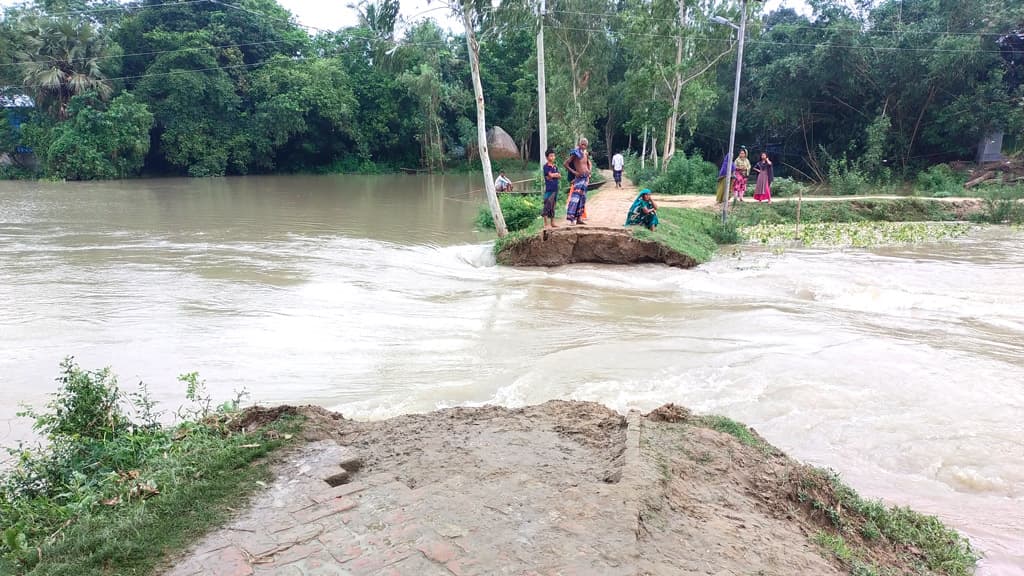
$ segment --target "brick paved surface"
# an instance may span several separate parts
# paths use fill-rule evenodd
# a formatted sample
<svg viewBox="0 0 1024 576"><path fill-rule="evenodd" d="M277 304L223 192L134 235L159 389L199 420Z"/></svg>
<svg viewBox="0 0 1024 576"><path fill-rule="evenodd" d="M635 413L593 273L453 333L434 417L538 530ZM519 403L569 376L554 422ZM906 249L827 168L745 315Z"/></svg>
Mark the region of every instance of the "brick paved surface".
<svg viewBox="0 0 1024 576"><path fill-rule="evenodd" d="M323 478L338 473L340 462L354 462L360 455L329 440L310 444L278 470L277 480L253 502L251 509L226 527L207 536L165 576L215 575L220 576L356 576L383 575L438 576L511 575L634 575L636 548L636 507L627 482L610 483L594 478L576 478L554 485L543 468L502 468L490 473L475 469L411 488L388 473L351 472L347 483L332 487ZM582 455L572 441L553 434L544 440L544 449L562 453L567 462ZM493 459L495 446L481 447ZM509 434L509 442L518 442L516 434Z"/></svg>

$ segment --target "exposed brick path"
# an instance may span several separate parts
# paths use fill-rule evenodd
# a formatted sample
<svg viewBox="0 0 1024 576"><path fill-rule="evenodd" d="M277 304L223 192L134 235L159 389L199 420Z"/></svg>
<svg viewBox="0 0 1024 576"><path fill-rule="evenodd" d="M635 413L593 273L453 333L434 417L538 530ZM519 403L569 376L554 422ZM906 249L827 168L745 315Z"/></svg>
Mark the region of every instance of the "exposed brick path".
<svg viewBox="0 0 1024 576"><path fill-rule="evenodd" d="M587 576L623 576L636 574L638 496L636 483L638 447L623 449L622 481L612 482L580 477L551 486L560 475L557 466L531 466L528 462L481 476L478 469L411 488L390 473L364 474L358 471L350 474L349 482L332 487L323 480L339 473L339 462L355 463L359 455L329 440L311 444L278 470L278 479L254 502L250 510L223 529L207 536L165 576L247 576L266 575L289 576L472 576L476 575ZM541 431L542 452L550 450L568 460L587 457L572 440ZM481 446L491 459L502 460L501 447ZM522 441L517 431L505 435L510 445ZM630 434L626 442L639 443L639 434Z"/></svg>

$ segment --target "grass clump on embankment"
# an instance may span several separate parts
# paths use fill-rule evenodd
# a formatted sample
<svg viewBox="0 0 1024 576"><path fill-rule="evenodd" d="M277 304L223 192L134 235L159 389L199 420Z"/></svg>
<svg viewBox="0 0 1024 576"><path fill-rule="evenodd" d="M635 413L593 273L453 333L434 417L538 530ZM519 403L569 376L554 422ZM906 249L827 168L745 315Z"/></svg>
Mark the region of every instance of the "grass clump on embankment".
<svg viewBox="0 0 1024 576"><path fill-rule="evenodd" d="M57 391L44 412L26 411L47 445L9 449L14 466L0 475L0 574L138 575L151 573L167 555L181 549L227 517L231 507L240 504L269 474L267 466L255 463L290 439L298 419L286 417L248 432L239 412L239 399L214 407L196 373L182 376L192 407L177 411L178 424L166 426L144 386L132 394L123 394L110 370L85 371L70 359L64 361Z"/></svg>
<svg viewBox="0 0 1024 576"><path fill-rule="evenodd" d="M935 222L954 221L959 219L956 205L952 203L916 198L816 201L803 202L800 208L800 219L802 223L906 222ZM761 224L796 224L797 203L791 201L768 204L746 202L733 206L729 217L740 226L751 226Z"/></svg>
<svg viewBox="0 0 1024 576"><path fill-rule="evenodd" d="M716 214L702 210L683 208L662 208L658 209L659 224L656 231L652 232L640 227L633 228L633 234L636 239L655 241L678 252L691 256L700 264L710 260L719 244L733 244L743 241L734 223L723 224Z"/></svg>
<svg viewBox="0 0 1024 576"><path fill-rule="evenodd" d="M706 473L714 474L717 482L731 482L746 495L754 494L760 503L798 526L819 547L822 555L842 566L853 576L883 576L899 574L966 576L972 573L978 557L968 540L933 516L923 515L906 507L889 506L878 500L865 499L842 481L838 474L791 460L746 425L723 416L690 414L668 404L647 415L650 420L673 422L667 430L670 443L660 445L685 465L685 475L677 464L671 462L669 479L699 478L703 466ZM733 437L743 446L724 446L699 433L685 431L687 426L713 430ZM727 472L714 463L728 454L731 464ZM657 434L657 428L651 427L646 434Z"/></svg>
<svg viewBox="0 0 1024 576"><path fill-rule="evenodd" d="M967 576L972 573L978 557L966 539L954 530L947 527L937 518L918 513L906 507L889 507L878 500L866 500L850 487L844 484L836 473L806 466L794 479L796 500L817 518L821 529L815 537L816 543L851 569L851 574L880 575L889 573L875 566L880 557L891 555L912 559L922 573L935 573L953 576Z"/></svg>

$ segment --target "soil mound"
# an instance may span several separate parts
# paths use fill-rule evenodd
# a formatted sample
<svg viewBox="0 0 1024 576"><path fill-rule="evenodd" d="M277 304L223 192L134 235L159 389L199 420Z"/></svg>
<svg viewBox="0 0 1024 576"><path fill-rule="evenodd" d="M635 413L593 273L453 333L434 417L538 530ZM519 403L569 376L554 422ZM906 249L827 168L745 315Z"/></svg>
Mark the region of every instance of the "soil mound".
<svg viewBox="0 0 1024 576"><path fill-rule="evenodd" d="M559 228L543 230L540 234L511 243L497 254L497 261L502 264L516 266L558 266L576 263L627 264L650 263L663 263L673 267L690 268L697 266L698 262L693 258L656 242L636 239L628 229L621 229L572 226L564 226Z"/></svg>

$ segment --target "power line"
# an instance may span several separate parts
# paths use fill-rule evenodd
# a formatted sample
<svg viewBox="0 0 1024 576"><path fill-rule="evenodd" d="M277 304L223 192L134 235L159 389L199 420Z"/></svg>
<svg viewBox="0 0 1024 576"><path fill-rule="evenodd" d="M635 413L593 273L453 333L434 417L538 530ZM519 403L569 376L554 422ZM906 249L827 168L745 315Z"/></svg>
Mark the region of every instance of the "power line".
<svg viewBox="0 0 1024 576"><path fill-rule="evenodd" d="M80 15L103 12L122 11L126 12L130 11L169 6L178 6L201 3L211 1L209 0L180 0L182 1L163 2L165 3L142 6L121 5L101 8L83 9L83 10L54 13L43 12L43 14L51 18L72 15Z"/></svg>
<svg viewBox="0 0 1024 576"><path fill-rule="evenodd" d="M957 32L924 30L872 29L859 26L857 31L867 34L914 34L938 36L1002 36L1007 33L991 32ZM588 16L611 17L620 15L615 13L600 13L564 10L548 10L549 14L558 13ZM796 28L825 31L829 29L820 26L800 24L782 23L778 25ZM678 23L678 18L665 18L652 16L648 18L652 20Z"/></svg>
<svg viewBox="0 0 1024 576"><path fill-rule="evenodd" d="M987 50L979 49L975 50L930 48L916 48L873 46L866 46L844 45L828 43L813 43L783 42L755 39L750 39L748 43L755 44L785 46L837 48L838 49L869 51L909 52L930 52L953 53L982 54L1000 54L1000 50ZM630 36L642 36L655 38L676 39L683 37L693 39L705 40L711 42L730 43L730 39L691 35L684 32L676 35L657 34L637 32L632 32L627 35L619 32L603 29L570 27L558 25L551 25L550 28L587 32L604 33L619 39Z"/></svg>

